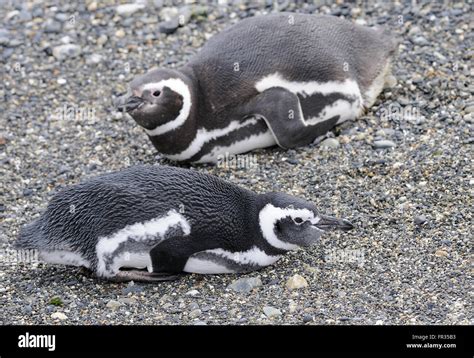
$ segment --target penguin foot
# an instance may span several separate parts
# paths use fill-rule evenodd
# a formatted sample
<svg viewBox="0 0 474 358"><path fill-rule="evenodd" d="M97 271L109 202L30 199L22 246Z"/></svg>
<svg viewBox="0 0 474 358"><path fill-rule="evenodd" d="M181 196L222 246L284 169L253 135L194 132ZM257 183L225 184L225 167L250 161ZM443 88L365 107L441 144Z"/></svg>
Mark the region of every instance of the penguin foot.
<svg viewBox="0 0 474 358"><path fill-rule="evenodd" d="M115 276L110 278L111 281L116 282L126 282L130 281L143 282L152 282L171 281L179 279L181 275L177 274L157 273L150 273L146 271L136 270L129 270L125 271L119 271Z"/></svg>

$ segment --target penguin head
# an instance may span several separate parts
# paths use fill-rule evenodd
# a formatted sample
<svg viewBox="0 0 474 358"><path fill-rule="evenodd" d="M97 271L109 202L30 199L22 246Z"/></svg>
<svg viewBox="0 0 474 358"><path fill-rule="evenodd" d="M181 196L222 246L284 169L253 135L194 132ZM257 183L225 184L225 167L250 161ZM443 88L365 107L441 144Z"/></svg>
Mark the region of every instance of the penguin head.
<svg viewBox="0 0 474 358"><path fill-rule="evenodd" d="M189 116L191 111L191 91L192 81L180 71L169 69L153 69L142 75L137 77L130 83L128 92L124 95L117 99L116 103L117 108L126 112L131 115L134 120L147 131L149 135L157 135L176 128L184 123Z"/></svg>
<svg viewBox="0 0 474 358"><path fill-rule="evenodd" d="M347 231L353 228L353 225L347 220L320 214L315 205L303 199L295 197L282 193L270 193L265 195L265 203L259 213L259 222L261 231L266 241L271 245L279 249L288 250L296 249L298 247L306 247L316 243L323 233L327 231L337 229Z"/></svg>

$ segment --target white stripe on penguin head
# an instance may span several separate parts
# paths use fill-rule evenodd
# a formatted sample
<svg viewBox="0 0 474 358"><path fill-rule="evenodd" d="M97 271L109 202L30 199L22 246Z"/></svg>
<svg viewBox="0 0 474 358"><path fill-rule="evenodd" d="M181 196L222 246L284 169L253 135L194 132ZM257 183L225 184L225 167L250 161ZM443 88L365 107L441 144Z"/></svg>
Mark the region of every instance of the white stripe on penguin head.
<svg viewBox="0 0 474 358"><path fill-rule="evenodd" d="M181 79L177 78L173 78L165 80L155 83L148 83L142 87L142 92L148 90L152 92L157 91L162 91L163 88L166 87L179 94L183 97L183 104L181 109L177 117L173 120L164 124L160 125L155 128L151 130L145 129L149 136L157 136L175 129L183 125L188 118L190 113L192 104L191 99L191 92L188 86Z"/></svg>
<svg viewBox="0 0 474 358"><path fill-rule="evenodd" d="M278 221L288 216L293 218L300 217L304 220L314 220L314 213L308 209L283 208L276 207L269 203L264 208L260 210L259 219L260 228L265 239L271 246L284 250L293 250L299 247L297 245L280 240L276 235L274 231L275 225Z"/></svg>

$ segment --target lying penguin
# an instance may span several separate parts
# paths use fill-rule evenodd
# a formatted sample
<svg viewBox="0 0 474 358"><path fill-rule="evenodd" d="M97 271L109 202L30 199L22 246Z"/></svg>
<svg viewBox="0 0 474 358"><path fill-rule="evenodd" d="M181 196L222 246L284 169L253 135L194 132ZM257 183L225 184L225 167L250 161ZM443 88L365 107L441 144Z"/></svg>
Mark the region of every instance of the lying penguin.
<svg viewBox="0 0 474 358"><path fill-rule="evenodd" d="M395 50L395 41L383 31L360 26L335 17L288 13L279 13L246 19L212 37L189 63L178 69L154 69L132 81L128 93L117 100L118 107L128 112L145 131L158 151L171 160L195 162L215 162L222 153L236 154L277 144L284 149L307 145L324 135L338 124L358 117L364 110L372 105L384 86L385 78L389 75L391 58Z"/></svg>
<svg viewBox="0 0 474 358"><path fill-rule="evenodd" d="M315 243L324 231L331 229L349 230L353 227L348 221L321 215L313 204L305 200L281 193L256 194L213 176L186 169L162 166L136 166L128 169L99 176L60 191L53 197L44 213L37 220L23 228L15 244L17 249L37 249L41 259L50 263L83 266L90 269L99 277L115 281L159 281L175 279L182 272L205 274L236 273L252 271L273 264L288 251Z"/></svg>

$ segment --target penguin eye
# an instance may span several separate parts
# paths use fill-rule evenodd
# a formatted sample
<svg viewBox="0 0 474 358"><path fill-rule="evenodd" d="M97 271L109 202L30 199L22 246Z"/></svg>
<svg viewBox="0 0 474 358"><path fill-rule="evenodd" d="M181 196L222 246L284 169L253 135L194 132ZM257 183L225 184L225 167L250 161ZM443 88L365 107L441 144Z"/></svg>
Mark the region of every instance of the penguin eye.
<svg viewBox="0 0 474 358"><path fill-rule="evenodd" d="M152 95L155 97L157 97L161 95L161 91L157 90L155 91L154 91Z"/></svg>
<svg viewBox="0 0 474 358"><path fill-rule="evenodd" d="M297 225L301 225L304 221L302 218L298 217L294 218L293 220Z"/></svg>

